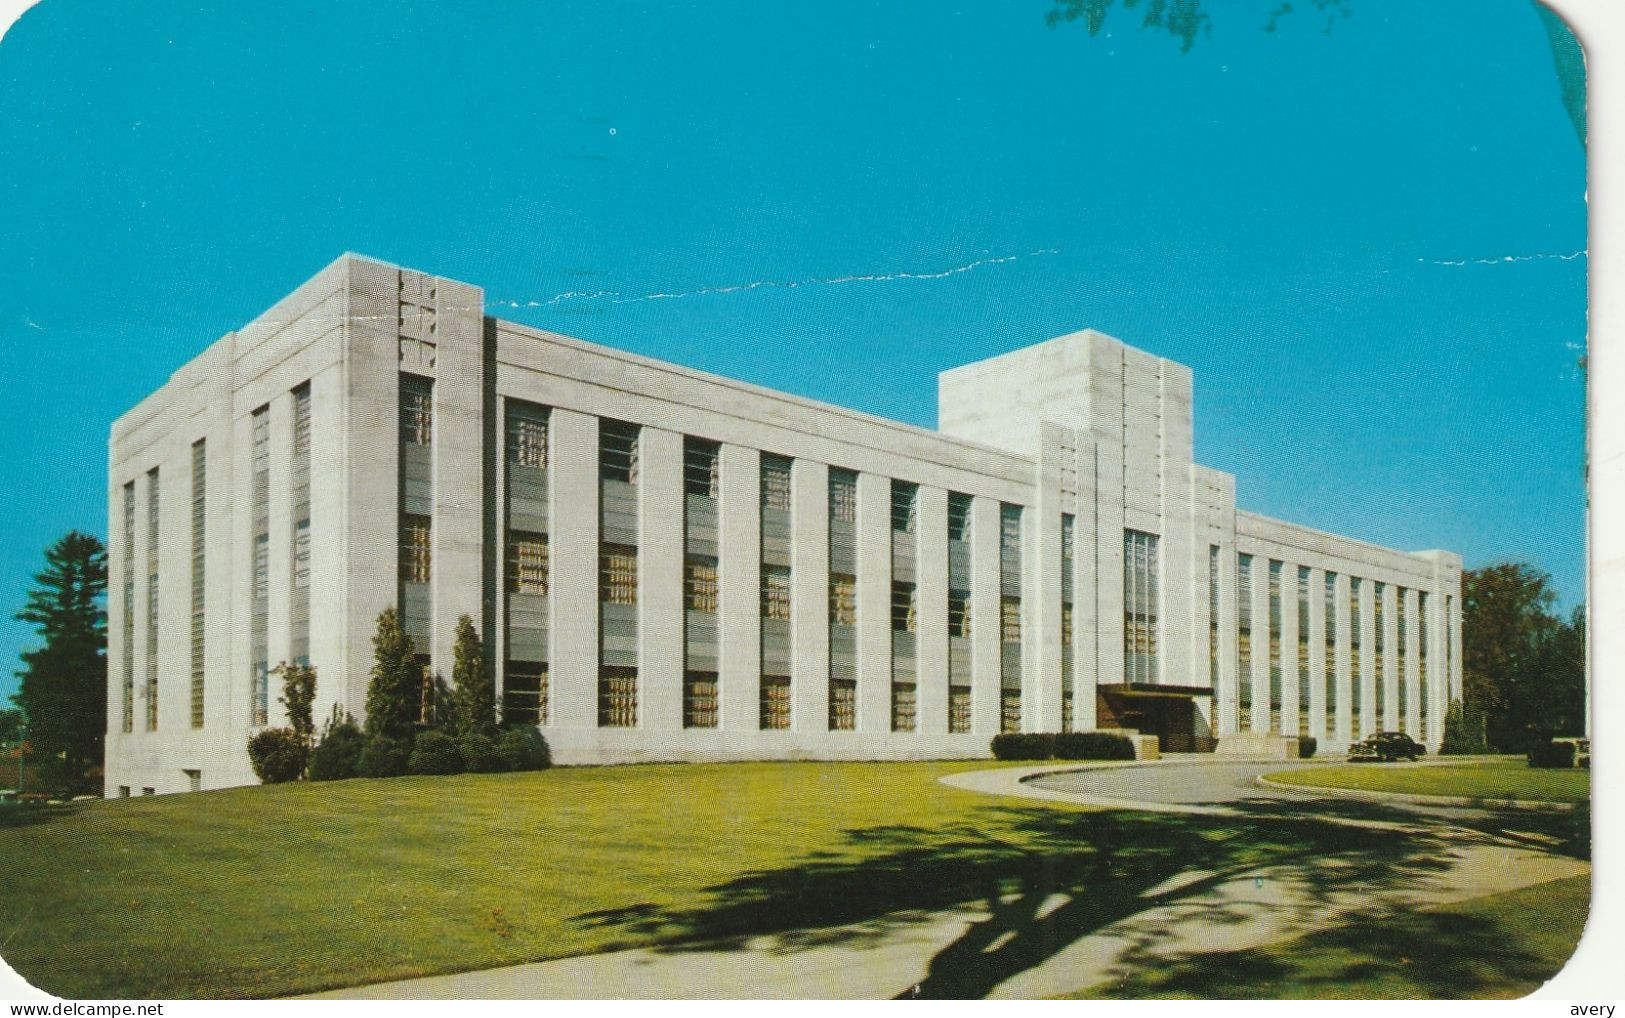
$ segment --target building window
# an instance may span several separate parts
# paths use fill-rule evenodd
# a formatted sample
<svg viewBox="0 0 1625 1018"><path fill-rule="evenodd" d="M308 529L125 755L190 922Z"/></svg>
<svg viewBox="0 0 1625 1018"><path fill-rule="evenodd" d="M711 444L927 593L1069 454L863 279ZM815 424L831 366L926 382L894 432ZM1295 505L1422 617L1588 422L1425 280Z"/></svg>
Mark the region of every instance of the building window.
<svg viewBox="0 0 1625 1018"><path fill-rule="evenodd" d="M790 571L787 567L766 565L762 569L762 618L772 620L789 620L791 615Z"/></svg>
<svg viewBox="0 0 1625 1018"><path fill-rule="evenodd" d="M761 490L760 498L762 507L789 511L791 507L791 460L785 457L764 453L761 458L760 474Z"/></svg>
<svg viewBox="0 0 1625 1018"><path fill-rule="evenodd" d="M856 729L856 681L849 679L841 679L831 678L830 683L830 717L829 726L831 731L851 731Z"/></svg>
<svg viewBox="0 0 1625 1018"><path fill-rule="evenodd" d="M893 582L892 589L891 624L894 632L915 632L917 621L917 591L915 583L903 582Z"/></svg>
<svg viewBox="0 0 1625 1018"><path fill-rule="evenodd" d="M696 728L715 729L718 723L718 678L715 672L690 671L686 673L684 683L683 719L685 728Z"/></svg>
<svg viewBox="0 0 1625 1018"><path fill-rule="evenodd" d="M720 494L720 447L718 443L690 437L684 440L684 489L686 495L716 499Z"/></svg>
<svg viewBox="0 0 1625 1018"><path fill-rule="evenodd" d="M1237 570L1238 662L1237 682L1239 706L1242 711L1250 710L1252 699L1251 667L1252 663L1252 627L1253 617L1252 594L1252 575L1253 555L1238 552ZM1245 729L1250 726L1243 720L1241 727Z"/></svg>
<svg viewBox="0 0 1625 1018"><path fill-rule="evenodd" d="M507 407L507 424L506 447L507 461L510 466L538 469L545 469L548 461L548 418L546 409L510 400Z"/></svg>
<svg viewBox="0 0 1625 1018"><path fill-rule="evenodd" d="M1389 670L1385 642L1385 598L1386 584L1373 581L1374 670L1375 674L1373 710L1375 717L1372 723L1374 728L1383 728L1386 724L1386 687Z"/></svg>
<svg viewBox="0 0 1625 1018"><path fill-rule="evenodd" d="M311 443L311 403L310 386L307 381L292 389L293 407L293 419L292 452L294 456L309 455Z"/></svg>
<svg viewBox="0 0 1625 1018"><path fill-rule="evenodd" d="M600 559L600 599L602 603L614 605L636 605L638 594L638 565L637 550L635 546L607 543L602 545Z"/></svg>
<svg viewBox="0 0 1625 1018"><path fill-rule="evenodd" d="M1362 634L1360 601L1362 581L1356 577L1349 577L1350 592L1349 605L1350 669L1351 676L1350 691L1350 701L1352 721L1352 733L1355 738L1363 738L1367 733L1364 727L1362 667Z"/></svg>
<svg viewBox="0 0 1625 1018"><path fill-rule="evenodd" d="M971 635L969 601L969 591L950 588L948 595L948 628L950 637L967 638Z"/></svg>
<svg viewBox="0 0 1625 1018"><path fill-rule="evenodd" d="M1324 578L1324 619L1325 623L1324 642L1324 658L1325 710L1328 721L1328 732L1334 732L1338 700L1336 686L1336 639L1338 620L1336 609L1336 591L1337 573L1327 571Z"/></svg>
<svg viewBox="0 0 1625 1018"><path fill-rule="evenodd" d="M637 425L605 419L600 422L600 480L628 483L637 483L639 472L640 430Z"/></svg>
<svg viewBox="0 0 1625 1018"><path fill-rule="evenodd" d="M1061 556L1064 570L1069 570L1075 558L1075 517L1071 514L1062 514L1061 521Z"/></svg>
<svg viewBox="0 0 1625 1018"><path fill-rule="evenodd" d="M1155 682L1158 670L1157 632L1159 617L1159 589L1158 536L1132 529L1124 531L1124 618L1125 682Z"/></svg>
<svg viewBox="0 0 1625 1018"><path fill-rule="evenodd" d="M191 575L190 662L191 666L190 719L192 728L203 728L205 720L205 686L206 534L206 442L201 439L192 445L192 490L191 523L192 552Z"/></svg>
<svg viewBox="0 0 1625 1018"><path fill-rule="evenodd" d="M296 595L308 592L310 586L311 548L310 520L307 518L296 521L293 538L292 587Z"/></svg>
<svg viewBox="0 0 1625 1018"><path fill-rule="evenodd" d="M1210 545L1208 567L1209 619L1208 637L1210 686L1217 693L1220 682L1219 667L1219 628L1220 606L1219 602L1220 576L1220 549L1218 545Z"/></svg>
<svg viewBox="0 0 1625 1018"><path fill-rule="evenodd" d="M717 559L707 556L688 556L685 562L685 607L691 611L714 613L718 610L718 594Z"/></svg>
<svg viewBox="0 0 1625 1018"><path fill-rule="evenodd" d="M601 669L599 685L599 723L601 727L636 727L638 722L638 677L636 668L606 666Z"/></svg>
<svg viewBox="0 0 1625 1018"><path fill-rule="evenodd" d="M1283 701L1282 681L1283 673L1282 642L1283 620L1282 562L1270 560L1268 566L1269 654L1270 732L1282 732L1281 710Z"/></svg>
<svg viewBox="0 0 1625 1018"><path fill-rule="evenodd" d="M134 576L136 555L134 545L136 502L133 480L123 486L123 522L122 533L123 571L122 600L123 646L122 675L122 732L133 732L134 702L134 607L135 585Z"/></svg>
<svg viewBox="0 0 1625 1018"><path fill-rule="evenodd" d="M1406 589L1396 587L1397 668L1396 699L1395 703L1398 721L1398 730L1409 732L1407 687L1408 653L1409 649L1406 630Z"/></svg>
<svg viewBox="0 0 1625 1018"><path fill-rule="evenodd" d="M1311 681L1309 665L1309 614L1311 578L1309 567L1299 566L1298 572L1297 612L1298 618L1298 669L1297 673L1298 699L1298 733L1309 734L1309 713Z"/></svg>
<svg viewBox="0 0 1625 1018"><path fill-rule="evenodd" d="M548 595L549 567L549 550L548 535L535 532L512 530L508 532L507 577L507 593L543 596Z"/></svg>
<svg viewBox="0 0 1625 1018"><path fill-rule="evenodd" d="M1006 557L1014 555L1019 558L1022 542L1022 507L1006 504L1001 507L1001 554Z"/></svg>
<svg viewBox="0 0 1625 1018"><path fill-rule="evenodd" d="M1021 728L1021 692L1019 688L1011 687L1002 687L1000 693L1000 729L1002 733L1020 732Z"/></svg>
<svg viewBox="0 0 1625 1018"><path fill-rule="evenodd" d="M830 620L832 625L852 626L856 624L855 597L855 577L848 574L832 573L830 577Z"/></svg>
<svg viewBox="0 0 1625 1018"><path fill-rule="evenodd" d="M160 584L159 560L160 498L160 475L157 467L148 471L148 514L147 547L148 581L146 629L147 634L146 701L146 730L156 732L158 719L158 648Z"/></svg>
<svg viewBox="0 0 1625 1018"><path fill-rule="evenodd" d="M1063 602L1061 606L1061 634L1060 639L1063 652L1072 646L1074 639L1074 608L1072 602Z"/></svg>
<svg viewBox="0 0 1625 1018"><path fill-rule="evenodd" d="M954 492L949 492L947 516L948 524L948 540L953 541L969 542L971 533L971 510L972 500L970 495Z"/></svg>
<svg viewBox="0 0 1625 1018"><path fill-rule="evenodd" d="M433 383L430 379L403 373L400 377L400 439L403 444L428 446L432 444L433 430Z"/></svg>
<svg viewBox="0 0 1625 1018"><path fill-rule="evenodd" d="M1006 595L1001 598L1001 642L1009 644L1020 643L1022 634L1021 617L1021 598L1013 596Z"/></svg>
<svg viewBox="0 0 1625 1018"><path fill-rule="evenodd" d="M898 732L911 732L916 730L917 689L916 683L893 683L892 688L892 730Z"/></svg>
<svg viewBox="0 0 1625 1018"><path fill-rule="evenodd" d="M830 519L837 522L854 523L856 515L856 503L857 475L850 471L832 468L829 474L829 505Z"/></svg>
<svg viewBox="0 0 1625 1018"><path fill-rule="evenodd" d="M533 725L545 723L548 709L548 667L546 663L527 661L507 661L504 674L502 712L504 723Z"/></svg>
<svg viewBox="0 0 1625 1018"><path fill-rule="evenodd" d="M1428 727L1429 688L1428 651L1429 646L1428 619L1429 593L1425 592L1418 592L1418 635L1417 654L1419 675L1418 704L1424 740Z"/></svg>
<svg viewBox="0 0 1625 1018"><path fill-rule="evenodd" d="M431 581L431 526L430 517L416 514L401 514L400 566L401 583L426 584Z"/></svg>
<svg viewBox="0 0 1625 1018"><path fill-rule="evenodd" d="M948 729L950 733L962 734L971 732L972 706L971 687L964 685L954 685L949 687L948 711Z"/></svg>
<svg viewBox="0 0 1625 1018"><path fill-rule="evenodd" d="M1074 726L1073 703L1073 691L1069 683L1062 686L1062 705L1061 728L1062 732L1072 732Z"/></svg>
<svg viewBox="0 0 1625 1018"><path fill-rule="evenodd" d="M791 684L789 676L777 675L762 675L760 686L760 728L764 730L783 730L791 728Z"/></svg>
<svg viewBox="0 0 1625 1018"><path fill-rule="evenodd" d="M893 480L891 486L891 508L892 530L901 533L914 533L916 526L918 485L907 482Z"/></svg>

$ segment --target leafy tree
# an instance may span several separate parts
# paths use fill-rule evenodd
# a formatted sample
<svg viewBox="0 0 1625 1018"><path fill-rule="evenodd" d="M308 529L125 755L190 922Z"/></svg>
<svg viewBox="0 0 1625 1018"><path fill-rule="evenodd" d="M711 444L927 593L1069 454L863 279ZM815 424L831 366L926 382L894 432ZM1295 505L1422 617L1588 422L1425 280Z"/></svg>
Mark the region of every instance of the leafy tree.
<svg viewBox="0 0 1625 1018"><path fill-rule="evenodd" d="M276 670L281 674L283 682L283 694L279 701L285 707L290 727L308 748L313 745L315 729L313 718L313 708L317 676L315 668L308 665L283 663Z"/></svg>
<svg viewBox="0 0 1625 1018"><path fill-rule="evenodd" d="M1464 693L1464 721L1470 741L1481 731L1489 747L1502 752L1522 752L1555 734L1577 734L1583 730L1585 689L1584 616L1578 610L1568 622L1553 613L1555 598L1547 575L1523 563L1505 563L1464 572L1462 613Z"/></svg>
<svg viewBox="0 0 1625 1018"><path fill-rule="evenodd" d="M1461 699L1452 699L1447 708L1444 720L1442 739L1439 751L1440 755L1454 755L1483 753L1487 748L1484 743L1482 726L1475 727L1469 725Z"/></svg>
<svg viewBox="0 0 1625 1018"><path fill-rule="evenodd" d="M26 607L14 617L35 625L44 645L22 653L21 688L13 698L29 720L29 739L36 753L60 760L75 780L103 762L103 739L106 726L106 615L103 600L107 583L107 554L99 538L72 530L45 552L47 567L33 578L37 586L28 592Z"/></svg>
<svg viewBox="0 0 1625 1018"><path fill-rule="evenodd" d="M425 670L417 659L411 639L403 630L396 610L392 607L384 610L378 618L374 638L375 661L366 700L365 732L372 736L381 735L410 741L422 716Z"/></svg>
<svg viewBox="0 0 1625 1018"><path fill-rule="evenodd" d="M451 692L451 732L458 737L473 734L494 736L497 730L494 685L485 664L482 644L470 617L465 614L459 618L454 645L453 688Z"/></svg>
<svg viewBox="0 0 1625 1018"><path fill-rule="evenodd" d="M297 780L304 772L308 757L308 747L292 728L279 727L261 730L249 738L247 747L252 769L264 784L291 782Z"/></svg>
<svg viewBox="0 0 1625 1018"><path fill-rule="evenodd" d="M13 709L2 709L0 713L0 745L8 745L21 741L26 727L25 717L21 710Z"/></svg>

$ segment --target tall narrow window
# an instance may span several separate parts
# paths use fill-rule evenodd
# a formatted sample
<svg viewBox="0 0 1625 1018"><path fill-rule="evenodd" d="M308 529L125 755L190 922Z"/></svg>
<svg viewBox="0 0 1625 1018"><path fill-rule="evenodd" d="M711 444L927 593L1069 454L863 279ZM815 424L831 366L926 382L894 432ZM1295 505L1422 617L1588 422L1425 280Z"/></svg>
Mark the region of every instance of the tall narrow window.
<svg viewBox="0 0 1625 1018"><path fill-rule="evenodd" d="M1336 674L1336 648L1339 619L1336 609L1336 595L1337 573L1328 571L1325 575L1324 586L1324 669L1326 729L1328 734L1336 732L1335 720L1337 716L1338 704Z"/></svg>
<svg viewBox="0 0 1625 1018"><path fill-rule="evenodd" d="M134 673L135 563L136 559L135 538L136 500L134 482L127 482L123 488L123 516L122 539L123 567L122 601L123 643L122 668L122 732L133 732L134 706Z"/></svg>
<svg viewBox="0 0 1625 1018"><path fill-rule="evenodd" d="M1006 644L1020 644L1022 632L1021 621L1021 602L1018 597L1006 596L1001 599L1001 641Z"/></svg>
<svg viewBox="0 0 1625 1018"><path fill-rule="evenodd" d="M1237 565L1237 602L1238 630L1237 657L1238 662L1237 675L1238 698L1239 708L1244 716L1239 725L1243 730L1250 729L1250 723L1245 716L1249 714L1252 704L1252 627L1253 621L1252 598L1252 575L1253 555L1238 552Z"/></svg>
<svg viewBox="0 0 1625 1018"><path fill-rule="evenodd" d="M1220 581L1220 546L1210 545L1208 561L1208 589L1209 617L1208 638L1210 687L1218 694L1220 682L1219 655Z"/></svg>
<svg viewBox="0 0 1625 1018"><path fill-rule="evenodd" d="M948 595L948 624L950 637L968 638L971 634L970 624L971 620L969 605L970 596L968 591L959 589L950 589Z"/></svg>
<svg viewBox="0 0 1625 1018"><path fill-rule="evenodd" d="M205 720L205 688L206 532L206 440L200 439L192 447L191 539L192 545L191 578L191 661L190 719L192 728L203 728Z"/></svg>
<svg viewBox="0 0 1625 1018"><path fill-rule="evenodd" d="M147 639L146 658L146 730L156 732L158 720L158 666L159 600L160 578L159 574L160 484L159 469L153 468L148 473L147 575L148 580L146 626Z"/></svg>
<svg viewBox="0 0 1625 1018"><path fill-rule="evenodd" d="M549 591L549 547L547 534L511 529L508 533L506 577L508 593L546 596Z"/></svg>
<svg viewBox="0 0 1625 1018"><path fill-rule="evenodd" d="M533 725L545 723L548 709L548 667L546 663L535 661L507 661L504 674L502 711L505 723Z"/></svg>
<svg viewBox="0 0 1625 1018"><path fill-rule="evenodd" d="M789 620L791 615L790 573L788 567L776 566L764 566L762 570L762 618L770 620Z"/></svg>
<svg viewBox="0 0 1625 1018"><path fill-rule="evenodd" d="M966 542L970 541L971 496L950 491L948 501L948 540L953 541Z"/></svg>
<svg viewBox="0 0 1625 1018"><path fill-rule="evenodd" d="M310 466L312 413L310 384L306 382L292 389L293 417L290 499L291 505L291 585L289 611L289 637L291 657L296 664L309 664L310 639L311 529L311 473Z"/></svg>
<svg viewBox="0 0 1625 1018"><path fill-rule="evenodd" d="M601 727L636 727L638 723L638 677L636 668L605 666L600 669L599 696L599 723Z"/></svg>
<svg viewBox="0 0 1625 1018"><path fill-rule="evenodd" d="M1297 654L1298 660L1297 683L1299 692L1298 699L1298 732L1305 735L1314 734L1309 731L1309 711L1312 680L1309 669L1311 573L1309 567L1299 566L1298 571L1297 600Z"/></svg>
<svg viewBox="0 0 1625 1018"><path fill-rule="evenodd" d="M548 417L539 407L534 410L527 405L515 402L510 404L507 416L506 452L508 465L534 469L545 469L548 462Z"/></svg>
<svg viewBox="0 0 1625 1018"><path fill-rule="evenodd" d="M704 498L717 499L720 494L720 447L718 443L690 437L684 440L684 490L686 495Z"/></svg>
<svg viewBox="0 0 1625 1018"><path fill-rule="evenodd" d="M894 732L911 732L916 730L917 696L917 685L913 682L894 682L892 686L892 710L891 727Z"/></svg>
<svg viewBox="0 0 1625 1018"><path fill-rule="evenodd" d="M402 514L401 525L399 574L402 583L415 584L428 584L431 580L431 521L429 516L413 514Z"/></svg>
<svg viewBox="0 0 1625 1018"><path fill-rule="evenodd" d="M892 602L891 623L893 632L915 632L917 625L917 591L915 583L905 582L893 582L892 587Z"/></svg>
<svg viewBox="0 0 1625 1018"><path fill-rule="evenodd" d="M1373 709L1374 717L1372 723L1374 728L1386 728L1387 681L1389 677L1389 666L1386 651L1385 598L1386 584L1373 580L1373 617L1374 635L1373 662L1375 674Z"/></svg>
<svg viewBox="0 0 1625 1018"><path fill-rule="evenodd" d="M400 377L400 436L402 444L427 446L432 444L433 430L433 381L427 378L403 373Z"/></svg>
<svg viewBox="0 0 1625 1018"><path fill-rule="evenodd" d="M718 611L718 565L715 557L691 555L685 562L685 608L690 611L713 613Z"/></svg>
<svg viewBox="0 0 1625 1018"><path fill-rule="evenodd" d="M1061 587L1061 702L1062 710L1061 727L1063 732L1071 732L1073 727L1074 662L1073 645L1073 604L1075 560L1075 516L1063 512L1061 519L1061 557L1060 561Z"/></svg>
<svg viewBox="0 0 1625 1018"><path fill-rule="evenodd" d="M791 726L791 685L789 676L781 675L763 675L760 684L760 710L759 727L764 730L788 730Z"/></svg>
<svg viewBox="0 0 1625 1018"><path fill-rule="evenodd" d="M911 534L915 532L916 526L918 486L908 482L893 480L891 488L891 515L893 532Z"/></svg>
<svg viewBox="0 0 1625 1018"><path fill-rule="evenodd" d="M1020 687L1005 686L1000 689L1000 729L1002 733L1020 732L1022 720Z"/></svg>
<svg viewBox="0 0 1625 1018"><path fill-rule="evenodd" d="M1361 607L1360 602L1362 580L1357 577L1349 577L1350 594L1349 602L1350 666L1351 679L1350 688L1350 699L1353 737L1357 739L1365 737L1369 733L1365 726L1363 704Z"/></svg>
<svg viewBox="0 0 1625 1018"><path fill-rule="evenodd" d="M761 458L761 505L765 508L784 510L788 511L791 507L791 461L787 458L770 454L763 454Z"/></svg>
<svg viewBox="0 0 1625 1018"><path fill-rule="evenodd" d="M949 689L949 718L948 729L950 733L962 734L971 732L972 707L971 687L964 685L952 685Z"/></svg>
<svg viewBox="0 0 1625 1018"><path fill-rule="evenodd" d="M833 731L851 731L856 729L856 684L854 680L837 678L831 680L830 717L829 727Z"/></svg>
<svg viewBox="0 0 1625 1018"><path fill-rule="evenodd" d="M1423 591L1418 593L1418 635L1417 652L1419 676L1418 697L1418 704L1421 723L1421 737L1425 740L1429 731L1429 708L1430 700L1428 658L1430 641L1428 632L1429 602L1429 594Z"/></svg>
<svg viewBox="0 0 1625 1018"><path fill-rule="evenodd" d="M252 564L250 609L251 683L249 702L251 725L262 726L268 723L269 686L268 607L270 567L269 542L269 455L270 435L268 406L262 406L253 412L251 420L252 516L251 560Z"/></svg>
<svg viewBox="0 0 1625 1018"><path fill-rule="evenodd" d="M1407 619L1406 610L1406 589L1396 588L1397 657L1396 708L1398 723L1398 730L1405 732L1411 731L1407 715L1408 701L1408 684L1407 680L1409 653L1406 628Z"/></svg>
<svg viewBox="0 0 1625 1018"><path fill-rule="evenodd" d="M600 599L603 604L632 606L637 604L638 594L638 550L635 546L605 543L601 546L600 565Z"/></svg>
<svg viewBox="0 0 1625 1018"><path fill-rule="evenodd" d="M691 671L685 674L684 689L684 727L714 729L718 723L718 677L715 671Z"/></svg>
<svg viewBox="0 0 1625 1018"><path fill-rule="evenodd" d="M1124 665L1126 682L1155 682L1158 674L1159 572L1157 535L1130 529L1124 531Z"/></svg>
<svg viewBox="0 0 1625 1018"><path fill-rule="evenodd" d="M1271 559L1268 566L1269 655L1270 731L1276 733L1282 732L1283 675L1282 644L1283 618L1283 601L1282 583L1283 563Z"/></svg>
<svg viewBox="0 0 1625 1018"><path fill-rule="evenodd" d="M832 522L855 523L856 511L856 474L850 471L834 468L829 471L829 506L830 518Z"/></svg>
<svg viewBox="0 0 1625 1018"><path fill-rule="evenodd" d="M600 422L600 476L602 480L629 483L637 483L639 471L639 446L640 430L637 425L605 419Z"/></svg>
<svg viewBox="0 0 1625 1018"><path fill-rule="evenodd" d="M855 576L832 573L830 577L830 619L832 625L851 626L856 625L855 596Z"/></svg>

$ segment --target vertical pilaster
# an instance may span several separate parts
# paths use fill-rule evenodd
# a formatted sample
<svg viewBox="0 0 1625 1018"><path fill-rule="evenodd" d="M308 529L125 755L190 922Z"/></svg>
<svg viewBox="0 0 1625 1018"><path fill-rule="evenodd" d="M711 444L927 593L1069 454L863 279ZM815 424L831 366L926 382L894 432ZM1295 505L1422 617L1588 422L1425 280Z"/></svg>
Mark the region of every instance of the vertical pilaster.
<svg viewBox="0 0 1625 1018"><path fill-rule="evenodd" d="M916 649L917 731L922 737L947 733L948 699L948 632L947 599L948 593L947 490L922 485L917 491L918 535L917 584L917 636Z"/></svg>
<svg viewBox="0 0 1625 1018"><path fill-rule="evenodd" d="M640 727L662 730L682 729L682 692L684 655L683 598L683 437L677 433L644 425L639 434L639 582L638 609L640 704Z"/></svg>
<svg viewBox="0 0 1625 1018"><path fill-rule="evenodd" d="M1061 729L1061 516L1063 508L1060 486L1060 428L1045 421L1039 425L1041 449L1036 472L1035 499L1023 511L1023 606L1026 617L1024 640L1026 650L1022 677L1024 714L1028 720L1027 730L1058 733Z"/></svg>
<svg viewBox="0 0 1625 1018"><path fill-rule="evenodd" d="M1311 568L1309 575L1308 630L1308 661L1310 700L1309 705L1308 734L1324 745L1335 733L1328 730L1326 694L1326 634L1325 569Z"/></svg>
<svg viewBox="0 0 1625 1018"><path fill-rule="evenodd" d="M1334 607L1337 618L1335 652L1336 716L1336 740L1341 743L1353 742L1355 738L1352 721L1352 690L1358 678L1352 675L1352 632L1349 624L1351 615L1351 591L1350 578L1346 572L1339 572L1335 581Z"/></svg>
<svg viewBox="0 0 1625 1018"><path fill-rule="evenodd" d="M1094 730L1098 725L1097 698L1100 644L1099 606L1095 594L1098 577L1098 473L1096 443L1089 431L1078 431L1076 473L1078 489L1074 542L1074 632L1073 705L1075 730L1083 731Z"/></svg>
<svg viewBox="0 0 1625 1018"><path fill-rule="evenodd" d="M344 477L344 433L343 366L334 364L311 377L310 516L311 520L310 581L310 659L318 674L315 714L318 721L329 716L334 704L358 718L363 714L369 675L348 671L346 657L347 634L342 613L330 609L341 603L345 581L345 554L340 521L344 518L343 487L325 480ZM207 446L210 502L214 501L216 481L230 475L217 468L216 461L229 467L231 448L228 435L222 435L217 447L215 431L211 431ZM213 573L216 549L206 538L206 567ZM206 622L212 627L214 604L205 608ZM217 692L211 684L205 702L211 704ZM211 669L206 668L206 682L213 682Z"/></svg>
<svg viewBox="0 0 1625 1018"><path fill-rule="evenodd" d="M857 698L857 727L860 732L879 733L890 731L890 715L892 672L891 607L891 527L890 512L891 480L883 476L866 472L858 474L856 526L857 596L856 600Z"/></svg>
<svg viewBox="0 0 1625 1018"><path fill-rule="evenodd" d="M723 443L720 450L719 559L719 727L739 733L760 728L761 620L760 452L753 448Z"/></svg>
<svg viewBox="0 0 1625 1018"><path fill-rule="evenodd" d="M792 462L792 594L791 611L793 675L792 680L792 729L802 733L824 733L829 729L829 467L825 464L799 457Z"/></svg>
<svg viewBox="0 0 1625 1018"><path fill-rule="evenodd" d="M436 350L434 394L432 568L433 627L431 641L433 667L449 680L452 670L456 628L460 615L470 615L478 633L482 617L483 547L484 370L483 289L438 277L429 281L434 293Z"/></svg>
<svg viewBox="0 0 1625 1018"><path fill-rule="evenodd" d="M599 420L594 416L557 408L549 415L552 470L549 487L550 567L549 603L552 613L549 640L549 724L562 728L595 728L598 721L600 500L599 495Z"/></svg>

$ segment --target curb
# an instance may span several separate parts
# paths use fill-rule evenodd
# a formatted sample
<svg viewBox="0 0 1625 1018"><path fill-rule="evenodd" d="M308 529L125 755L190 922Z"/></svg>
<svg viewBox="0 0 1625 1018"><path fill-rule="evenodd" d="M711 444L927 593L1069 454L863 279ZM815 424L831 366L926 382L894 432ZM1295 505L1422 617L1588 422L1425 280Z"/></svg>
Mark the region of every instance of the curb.
<svg viewBox="0 0 1625 1018"><path fill-rule="evenodd" d="M1545 812L1572 812L1578 804L1543 800L1504 799L1430 795L1414 793L1384 792L1323 785L1300 785L1270 780L1266 775L1259 775L1255 780L1261 786L1275 790L1306 794L1322 793L1334 797L1379 802L1406 802L1421 805L1471 807L1509 808Z"/></svg>

